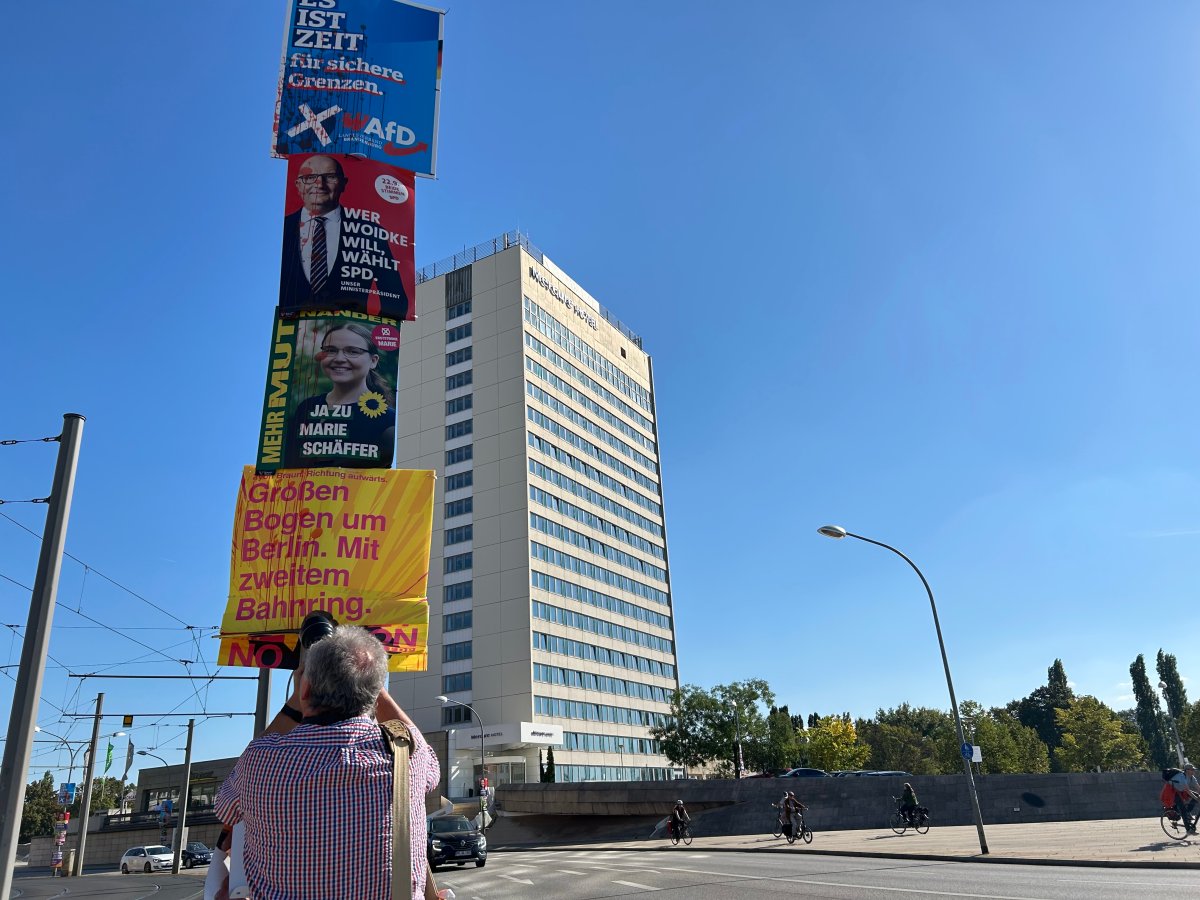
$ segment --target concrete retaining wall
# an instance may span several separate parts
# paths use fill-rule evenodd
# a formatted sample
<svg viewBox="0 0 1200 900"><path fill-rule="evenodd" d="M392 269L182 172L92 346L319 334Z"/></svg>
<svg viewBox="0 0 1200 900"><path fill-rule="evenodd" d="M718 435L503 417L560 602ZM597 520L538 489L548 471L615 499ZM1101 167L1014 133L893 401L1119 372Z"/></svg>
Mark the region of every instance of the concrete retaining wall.
<svg viewBox="0 0 1200 900"><path fill-rule="evenodd" d="M682 799L704 834L751 834L768 830L775 814L769 805L790 789L809 807L808 820L815 831L886 827L904 781L910 782L937 825L971 825L973 820L967 784L964 776L914 776L907 778L870 777L718 780L684 780L640 783L514 784L497 787L497 803L502 812L538 815L605 817L618 816L665 817L676 799ZM976 778L984 824L1130 818L1157 815L1161 776L1155 772L1041 775L992 775Z"/></svg>

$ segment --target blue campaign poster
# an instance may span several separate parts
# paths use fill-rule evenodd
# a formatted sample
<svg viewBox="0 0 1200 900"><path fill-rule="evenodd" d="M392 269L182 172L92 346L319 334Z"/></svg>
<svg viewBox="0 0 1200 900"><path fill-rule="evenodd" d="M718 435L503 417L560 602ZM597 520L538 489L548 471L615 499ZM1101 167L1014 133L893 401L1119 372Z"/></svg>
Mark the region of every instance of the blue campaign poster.
<svg viewBox="0 0 1200 900"><path fill-rule="evenodd" d="M435 176L443 23L443 11L399 0L290 0L289 5L275 121L273 155L280 156L314 153L356 154L422 175Z"/></svg>

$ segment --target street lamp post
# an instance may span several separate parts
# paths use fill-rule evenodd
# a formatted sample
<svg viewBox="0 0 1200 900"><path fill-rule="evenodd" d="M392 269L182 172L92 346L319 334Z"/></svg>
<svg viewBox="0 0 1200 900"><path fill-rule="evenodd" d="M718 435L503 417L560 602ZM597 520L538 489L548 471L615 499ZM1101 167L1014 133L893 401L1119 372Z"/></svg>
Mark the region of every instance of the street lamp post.
<svg viewBox="0 0 1200 900"><path fill-rule="evenodd" d="M1183 746L1178 733L1177 724L1175 718L1170 709L1170 701L1168 697L1167 709L1168 715L1176 750L1178 762L1181 769L1185 764L1186 758ZM1166 697L1167 686L1165 682L1161 681L1159 683L1160 690Z"/></svg>
<svg viewBox="0 0 1200 900"><path fill-rule="evenodd" d="M452 704L466 708L473 714L479 723L480 731L481 759L481 769L479 786L480 806L480 830L486 829L486 800L483 785L486 769L485 730L483 722L477 711L467 703L451 699L444 695L439 695L434 698L443 705Z"/></svg>
<svg viewBox="0 0 1200 900"><path fill-rule="evenodd" d="M912 560L898 549L882 542L849 532L843 526L825 525L818 529L819 534L836 539L851 537L887 549L899 556L915 571L925 588L929 599L955 721L960 746L967 745L961 716L955 694L933 593L929 584L924 575ZM987 855L989 851L986 841L978 797L969 757L964 756L963 764L968 786L980 846L981 854Z"/></svg>
<svg viewBox="0 0 1200 900"><path fill-rule="evenodd" d="M59 742L67 749L70 755L70 764L67 782L70 783L73 778L73 771L75 763L74 758L76 753L82 748L87 746L88 742L83 740L73 741L48 731L35 724L34 729L35 732L45 734L56 739ZM79 745L73 748L70 746L72 743Z"/></svg>
<svg viewBox="0 0 1200 900"><path fill-rule="evenodd" d="M740 733L740 714L738 704L736 700L731 699L728 701L733 708L735 715L735 730L734 759L735 779L740 780L742 776L742 747Z"/></svg>

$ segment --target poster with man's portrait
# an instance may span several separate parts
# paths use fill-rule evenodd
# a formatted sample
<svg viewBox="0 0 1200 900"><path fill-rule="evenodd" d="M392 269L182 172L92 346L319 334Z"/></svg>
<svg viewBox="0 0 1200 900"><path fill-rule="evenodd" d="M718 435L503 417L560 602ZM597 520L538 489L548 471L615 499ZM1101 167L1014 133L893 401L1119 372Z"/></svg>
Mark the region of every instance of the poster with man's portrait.
<svg viewBox="0 0 1200 900"><path fill-rule="evenodd" d="M281 262L279 306L286 313L308 310L349 310L400 320L415 319L414 204L414 174L372 161L345 155L308 154L289 157Z"/></svg>
<svg viewBox="0 0 1200 900"><path fill-rule="evenodd" d="M352 312L301 313L288 317L277 311L264 403L263 419L256 468L261 474L291 468L390 468L394 454L399 361L400 324L396 320Z"/></svg>

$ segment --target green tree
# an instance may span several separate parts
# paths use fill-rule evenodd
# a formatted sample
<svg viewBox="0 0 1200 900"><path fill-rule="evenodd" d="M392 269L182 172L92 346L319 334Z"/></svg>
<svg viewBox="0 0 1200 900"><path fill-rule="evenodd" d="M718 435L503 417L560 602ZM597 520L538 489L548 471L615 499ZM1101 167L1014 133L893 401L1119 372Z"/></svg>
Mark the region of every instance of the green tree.
<svg viewBox="0 0 1200 900"><path fill-rule="evenodd" d="M555 767L554 752L553 745L547 749L547 756L546 760L544 781L547 783L555 783L556 776Z"/></svg>
<svg viewBox="0 0 1200 900"><path fill-rule="evenodd" d="M986 712L976 701L964 701L961 705L961 713L973 743L980 746L982 755L981 772L987 774L1045 773L1049 771L1049 752L1033 729L1024 726L1006 709L996 707Z"/></svg>
<svg viewBox="0 0 1200 900"><path fill-rule="evenodd" d="M1172 654L1166 654L1160 647L1156 659L1156 667L1161 683L1165 685L1164 694L1167 704L1167 710L1170 715L1178 719L1186 708L1188 704L1186 691L1178 671L1176 657Z"/></svg>
<svg viewBox="0 0 1200 900"><path fill-rule="evenodd" d="M1141 766L1145 758L1146 746L1140 736L1126 731L1120 718L1109 708L1094 697L1082 696L1071 700L1065 708L1056 710L1057 725L1061 734L1061 744L1053 751L1060 771L1118 770Z"/></svg>
<svg viewBox="0 0 1200 900"><path fill-rule="evenodd" d="M829 771L861 768L871 754L871 748L859 743L855 725L844 717L826 716L818 719L815 726L807 730L806 754L809 765Z"/></svg>
<svg viewBox="0 0 1200 900"><path fill-rule="evenodd" d="M58 802L54 780L51 772L46 772L41 779L28 784L26 788L19 834L19 842L29 842L32 837L52 834L56 816L61 808Z"/></svg>
<svg viewBox="0 0 1200 900"><path fill-rule="evenodd" d="M1149 758L1152 765L1158 769L1170 765L1171 755L1170 742L1167 735L1168 726L1165 722L1158 701L1158 695L1151 686L1147 674L1143 655L1139 654L1130 667L1133 691L1136 702L1134 718L1138 731L1146 744ZM1159 659L1161 665L1162 655L1160 650Z"/></svg>
<svg viewBox="0 0 1200 900"><path fill-rule="evenodd" d="M1061 734L1055 710L1066 708L1075 695L1070 686L1061 660L1057 658L1048 669L1047 684L1036 689L1023 699L1010 703L1008 708L1014 713L1022 724L1035 730L1039 738L1051 751L1052 769L1057 765L1053 751L1061 744Z"/></svg>
<svg viewBox="0 0 1200 900"><path fill-rule="evenodd" d="M664 754L673 764L682 766L686 769L700 767L723 752L713 731L713 723L720 711L717 700L708 692L696 685L686 684L672 694L670 718L663 724L654 726L650 734L658 741Z"/></svg>
<svg viewBox="0 0 1200 900"><path fill-rule="evenodd" d="M710 718L710 734L714 741L712 759L721 760L716 769L720 773L731 773L733 769L735 734L740 732L743 748L743 756L747 771L762 771L768 763L769 733L765 711L774 706L775 696L764 679L750 679L746 681L714 686L710 694L715 701L716 711ZM736 716L733 705L736 701L737 707Z"/></svg>
<svg viewBox="0 0 1200 900"><path fill-rule="evenodd" d="M764 772L779 772L792 766L798 757L797 735L787 705L780 707L772 707L767 717L767 743L763 757Z"/></svg>
<svg viewBox="0 0 1200 900"><path fill-rule="evenodd" d="M952 717L948 712L924 707L914 707L906 703L891 710L878 710L874 719L857 721L856 728L859 742L870 747L870 754L865 764L869 768L887 770L901 770L919 774L946 774L961 771L961 757L957 755L957 736Z"/></svg>

